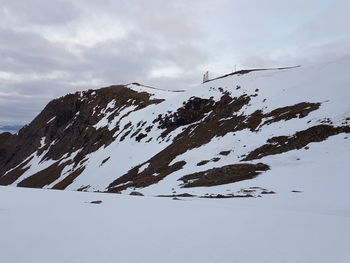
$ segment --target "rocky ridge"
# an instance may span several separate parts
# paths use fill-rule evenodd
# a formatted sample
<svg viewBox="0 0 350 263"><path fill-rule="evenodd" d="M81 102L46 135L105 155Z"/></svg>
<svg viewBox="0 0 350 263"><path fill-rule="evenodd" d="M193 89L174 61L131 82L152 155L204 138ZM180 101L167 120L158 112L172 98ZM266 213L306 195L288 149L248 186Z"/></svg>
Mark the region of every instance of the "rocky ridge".
<svg viewBox="0 0 350 263"><path fill-rule="evenodd" d="M348 145L347 135L350 131L350 118L347 104L342 99L346 82L338 84L338 96L329 92L311 93L330 82L321 79L312 86L303 86L305 97L296 86L310 81L318 69L286 68L286 69L245 72L202 84L195 89L177 92L154 90L136 83L74 93L51 101L35 119L16 134L0 133L0 184L28 187L123 193L134 193L170 196L184 195L190 190L193 195L200 191L199 195L213 197L240 196L242 189L233 190L235 183L244 181L248 182L267 175L275 169L268 158L283 158L283 153L308 150L313 143L321 143L330 137L342 135ZM231 194L224 194L222 186L233 189ZM299 82L294 78L300 76ZM265 189L266 193L273 192Z"/></svg>

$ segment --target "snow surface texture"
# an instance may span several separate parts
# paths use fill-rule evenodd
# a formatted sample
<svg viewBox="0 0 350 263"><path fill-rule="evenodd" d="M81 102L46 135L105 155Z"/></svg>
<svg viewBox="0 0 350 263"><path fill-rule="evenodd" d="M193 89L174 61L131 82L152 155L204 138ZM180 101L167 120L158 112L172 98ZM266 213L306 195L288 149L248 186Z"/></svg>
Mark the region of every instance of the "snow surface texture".
<svg viewBox="0 0 350 263"><path fill-rule="evenodd" d="M149 166L148 160L171 144L174 137L183 131L184 126L175 129L163 140L157 140L163 131L155 126L148 132L143 131L152 141L148 142L144 139L139 142L130 136L137 130L137 123L141 120L148 123L143 129L150 124L160 114L174 112L192 97L220 99L222 95L221 88L230 92L232 96L238 97L244 94L258 94L249 104L241 109L240 114L249 115L259 109L266 113L278 108L292 105L303 102L321 103L320 109L312 112L306 117L277 122L264 126L257 132L253 132L248 129L229 133L222 137L215 137L208 143L188 151L174 158L172 164L181 161L187 162L182 169L172 173L156 184L137 189L129 188L121 192L127 195L135 190L149 196L189 193L194 195L217 194L235 194L250 187L259 187L275 192L279 195L288 195L293 191L299 191L309 201L315 203L322 202L321 206L327 203L327 208L345 205L346 194L349 183L347 161L350 154L350 140L348 134L341 134L329 138L322 142L309 144L307 149L296 150L277 155L268 156L251 163L262 162L268 164L272 169L253 179L231 184L208 187L181 188L181 182L177 180L185 175L231 164L239 163L244 155L265 144L267 139L274 136L289 135L319 124L326 117L336 126L341 124L350 114L350 78L348 72L350 65L350 57L345 59L306 68L301 67L285 70L277 70L257 71L242 75L235 75L202 84L184 92L172 92L150 89L144 86L129 84L129 88L139 92L147 91L153 94L151 98L161 98L166 100L158 104L153 104L135 111L133 106L119 108L120 113L112 120L107 118L118 109L115 101L111 100L105 108L96 109L96 113L101 117L95 128L107 127L110 132L117 123L122 127L131 122L134 128L122 142L118 140L86 156L87 161L77 166L72 165L65 168L62 176L44 188L50 188L62 180L66 173L85 167L84 171L67 187L68 191L83 188L87 191L105 191L110 183L136 166L142 164L138 172L140 173ZM50 166L53 160L41 160L45 153L38 155L34 152L25 168L30 167L13 185L35 173ZM232 150L227 156L220 156L220 160L197 166L199 162L217 157L219 152ZM78 148L75 153L60 160L60 164L72 159L80 151ZM325 195L329 198L319 198ZM120 118L126 114L127 118Z"/></svg>
<svg viewBox="0 0 350 263"><path fill-rule="evenodd" d="M212 199L172 200L167 198L145 197L136 197L123 195L19 188L9 187L0 187L0 236L1 262L12 263L26 262L31 263L48 262L52 263L127 262L165 262L210 263L214 262L227 263L237 262L254 263L308 263L312 262L325 263L350 263L350 253L348 248L350 241L350 208L343 212L317 209L307 210L295 207L296 203L303 202L304 196L294 195L292 201L285 203L285 198L277 198L283 202L276 203L276 198L271 197L256 199ZM92 204L91 201L103 201L99 204Z"/></svg>

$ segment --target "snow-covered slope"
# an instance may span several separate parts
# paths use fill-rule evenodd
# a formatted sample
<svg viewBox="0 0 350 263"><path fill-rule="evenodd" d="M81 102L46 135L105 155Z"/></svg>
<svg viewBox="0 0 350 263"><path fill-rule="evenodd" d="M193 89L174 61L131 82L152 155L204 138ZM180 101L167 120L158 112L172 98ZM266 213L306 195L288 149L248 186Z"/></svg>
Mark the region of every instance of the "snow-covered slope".
<svg viewBox="0 0 350 263"><path fill-rule="evenodd" d="M344 214L339 211L323 209L306 209L294 205L304 198L300 195L294 196L295 203L276 203L274 196L256 199L187 199L183 201L177 201L165 198L147 197L138 197L98 193L81 193L77 192L29 189L10 187L0 187L0 232L1 262L12 263L24 262L33 263L49 262L53 263L110 262L167 262L210 263L214 262L229 263L233 262L260 263L308 263L312 262L325 263L348 263L350 259L348 247L350 240L350 213ZM92 204L91 201L103 201L99 204Z"/></svg>
<svg viewBox="0 0 350 263"><path fill-rule="evenodd" d="M68 95L51 102L35 120L16 135L0 134L0 184L33 187L88 191L102 191L151 195L194 195L204 197L256 197L275 193L281 196L302 195L316 202L320 196L332 196L330 203L342 205L349 182L347 160L350 155L350 74L350 57L325 64L280 70L253 71L246 74L236 74L202 84L197 87L177 92L158 90L135 83L124 86L115 86Z"/></svg>

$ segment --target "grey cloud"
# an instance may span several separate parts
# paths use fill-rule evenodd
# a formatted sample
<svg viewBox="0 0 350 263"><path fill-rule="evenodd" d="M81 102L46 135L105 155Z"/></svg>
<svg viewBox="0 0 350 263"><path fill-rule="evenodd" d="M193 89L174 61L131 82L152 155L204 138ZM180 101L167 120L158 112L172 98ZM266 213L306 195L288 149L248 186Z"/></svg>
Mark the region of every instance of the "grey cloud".
<svg viewBox="0 0 350 263"><path fill-rule="evenodd" d="M57 1L35 0L18 1L6 0L0 0L1 6L0 13L3 19L9 18L13 22L24 23L28 23L31 25L40 24L49 25L47 24L53 25L57 24L66 23L75 19L76 19L79 14L79 11L73 1L55 0Z"/></svg>
<svg viewBox="0 0 350 263"><path fill-rule="evenodd" d="M66 70L70 68L74 59L74 55L62 46L57 43L53 43L34 32L19 32L15 30L11 30L0 28L0 70L5 71L9 71L19 73L42 73L62 69Z"/></svg>
<svg viewBox="0 0 350 263"><path fill-rule="evenodd" d="M78 90L93 88L93 86L73 86L63 80L54 81L42 80L36 81L27 81L15 83L7 83L6 85L0 86L0 123L7 122L18 124L22 124L30 122L44 107L51 100L56 98Z"/></svg>
<svg viewBox="0 0 350 263"><path fill-rule="evenodd" d="M333 38L345 38L350 39L350 26L346 26L350 24L350 18L349 14L350 6L350 1L346 0L341 0L339 1L335 1L330 3L327 9L324 10L302 25L292 36L300 38L305 41L316 42L320 40L324 42L325 41L329 41Z"/></svg>
<svg viewBox="0 0 350 263"><path fill-rule="evenodd" d="M23 124L28 122L34 118L43 108L46 103L47 103L47 99L32 97L30 99L26 98L22 95L18 95L14 96L5 97L1 96L0 101L0 123L8 122L18 124Z"/></svg>
<svg viewBox="0 0 350 263"><path fill-rule="evenodd" d="M0 79L0 120L17 120L21 122L27 122L37 114L47 102L53 98L72 91L135 81L166 88L182 89L201 81L201 71L209 65L229 67L236 63L243 67L265 67L312 63L314 61L323 61L348 54L349 46L349 16L345 13L350 4L346 1L336 0L332 6L327 0L313 0L309 1L297 0L286 3L276 0L261 1L199 0L188 1L138 0L122 1L106 0L102 1L88 0L65 1L61 0L39 0L17 1L1 0L0 14L3 18L0 27L0 71L13 74L13 79ZM106 29L99 24L89 24L89 18L98 19L108 18L105 26L113 29L113 25L126 29L123 36L111 35L86 45L82 42L73 44L73 50L69 37L75 37L91 27L93 32ZM161 75L154 77L151 73L155 70L170 67L180 68L181 77ZM50 33L65 33L63 39L50 39ZM33 81L31 74L37 76Z"/></svg>
<svg viewBox="0 0 350 263"><path fill-rule="evenodd" d="M136 78L140 80L147 78L152 69L157 68L161 68L168 65L173 65L185 69L193 69L205 59L204 54L193 47L190 43L187 45L165 45L161 48L153 44L155 40L149 37L144 37L139 34L134 34L126 39L118 41L108 41L101 43L90 49L88 49L82 54L86 62L85 69L98 78L113 82L119 81L123 83L134 81Z"/></svg>
<svg viewBox="0 0 350 263"><path fill-rule="evenodd" d="M243 56L240 58L241 64L245 67L249 68L253 67L275 67L292 66L299 65L306 66L317 63L326 63L331 61L335 61L342 58L350 55L350 39L342 39L318 44L304 44L296 46L286 50L277 50L277 53L275 50L264 52L252 53L247 56Z"/></svg>

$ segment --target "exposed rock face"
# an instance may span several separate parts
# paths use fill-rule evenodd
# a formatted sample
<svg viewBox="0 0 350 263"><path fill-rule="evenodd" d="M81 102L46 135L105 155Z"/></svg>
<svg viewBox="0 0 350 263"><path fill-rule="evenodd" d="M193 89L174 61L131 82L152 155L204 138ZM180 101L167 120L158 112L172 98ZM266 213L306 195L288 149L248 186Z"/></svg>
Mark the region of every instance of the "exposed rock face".
<svg viewBox="0 0 350 263"><path fill-rule="evenodd" d="M162 134L162 139L176 127L181 126L187 126L178 136L174 138L173 143L147 161L149 165L144 171L140 172L139 169L144 163L132 169L126 174L120 177L109 185L108 190L111 192L119 192L130 187L145 187L158 182L170 174L183 168L185 161L170 164L176 157L194 148L197 148L208 143L215 137L222 137L229 133L249 129L255 132L259 125L267 125L279 121L305 117L312 111L318 109L320 103L302 103L287 107L280 108L266 114L261 111L257 111L250 115L246 116L241 114L237 114L243 107L248 105L252 96L244 95L238 97L232 97L226 93L216 103L209 100L202 100L198 98L192 98L175 112L169 115L160 116L155 120L160 123L159 128L165 130ZM210 161L203 161L197 164L200 166ZM268 118L265 122L263 120Z"/></svg>
<svg viewBox="0 0 350 263"><path fill-rule="evenodd" d="M160 116L156 119L160 124L159 129L166 129L161 135L168 134L176 126L184 126L190 124L179 135L175 137L170 145L147 161L150 165L142 172L138 171L143 164L137 166L110 184L108 190L112 192L124 190L129 187L144 187L158 182L168 175L182 168L185 163L184 161L170 164L177 156L191 149L198 147L207 143L215 136L222 136L232 131L243 129L247 127L245 116L233 116L231 115L240 110L244 105L248 104L250 100L249 96L243 96L239 98L233 98L226 94L215 103L211 103L207 100L202 101L198 98L192 99L170 116L165 116L163 121ZM200 106L188 107L194 101L196 101L195 105L211 105L211 110ZM230 116L230 120L221 120ZM189 112L185 114L187 107ZM172 117L174 116L183 116L181 117ZM204 115L209 112L208 116ZM179 118L182 121L178 122ZM180 123L187 123L182 125Z"/></svg>
<svg viewBox="0 0 350 263"><path fill-rule="evenodd" d="M141 93L134 91L123 86L112 86L96 90L91 90L68 95L64 97L51 101L39 115L27 126L21 129L17 135L12 135L9 133L0 134L0 184L5 185L11 184L17 180L26 170L25 166L27 162L22 163L26 158L36 152L40 155L44 153L42 160L53 160L57 161L47 168L32 175L21 182L17 186L32 187L42 187L51 183L58 179L62 174L63 169L69 164L78 165L84 158L88 154L94 152L100 148L108 145L115 140L114 135L120 128L117 122L111 131L106 127L97 128L96 125L100 122L102 118L107 117L107 121L113 119L121 113L123 108L132 107L132 110L125 112L119 119L126 118L131 111L136 111L152 104L156 104L162 101L158 99L154 100L150 99L150 94L145 92ZM63 189L81 173L84 169L80 168L66 175L64 181L54 186L57 189ZM59 161L65 156L71 157L79 148L79 151L72 160L63 163ZM101 114L102 108L106 110ZM111 103L110 108L106 107Z"/></svg>
<svg viewBox="0 0 350 263"><path fill-rule="evenodd" d="M265 156L278 154L296 149L300 149L313 142L318 142L326 140L328 137L336 135L342 133L350 133L350 126L345 126L335 127L328 125L317 125L319 126L314 126L306 130L298 132L291 136L283 136L275 137L268 139L266 144L256 149L250 153L242 160L245 161L259 159Z"/></svg>
<svg viewBox="0 0 350 263"><path fill-rule="evenodd" d="M185 188L193 187L208 186L221 185L254 178L262 172L268 170L269 166L261 163L255 164L247 164L243 163L241 164L237 164L225 166L219 168L215 168L205 171L187 175L180 178L179 180L183 181L182 187Z"/></svg>
<svg viewBox="0 0 350 263"><path fill-rule="evenodd" d="M169 92L162 93L140 89L141 84L128 86L113 86L96 90L91 90L68 95L50 102L40 114L28 125L24 127L15 135L8 133L0 134L0 184L28 187L110 192L142 195L142 189L166 182L170 177L172 191L161 196L181 197L183 188L192 190L201 187L211 187L252 179L273 168L262 158L308 147L310 143L321 142L332 136L350 133L350 119L347 115L335 124L333 116L316 115L329 102L312 100L291 100L287 104L277 103L269 105L268 101L271 97L260 96L261 89L255 86L249 89L236 83L214 86L208 85L194 92L177 92L174 99ZM216 192L205 197L248 197L252 195L247 189L244 193L223 194ZM255 195L268 194L274 192L269 190ZM256 159L263 159L257 164Z"/></svg>

